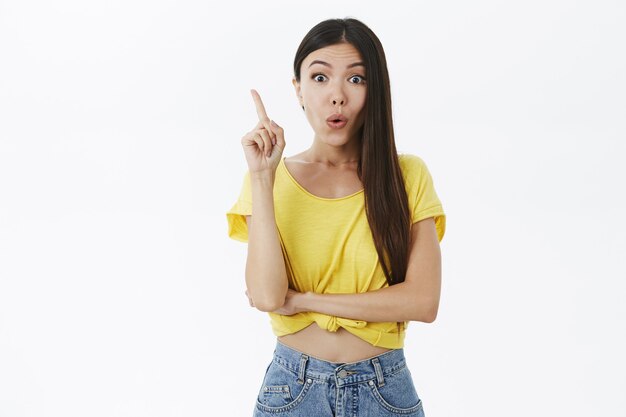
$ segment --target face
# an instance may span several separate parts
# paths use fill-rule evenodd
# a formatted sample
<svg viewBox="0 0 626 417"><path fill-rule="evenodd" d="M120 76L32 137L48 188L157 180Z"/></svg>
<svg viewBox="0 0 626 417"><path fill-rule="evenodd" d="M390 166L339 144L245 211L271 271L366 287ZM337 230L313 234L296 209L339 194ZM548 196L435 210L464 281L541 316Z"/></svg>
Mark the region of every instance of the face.
<svg viewBox="0 0 626 417"><path fill-rule="evenodd" d="M330 144L342 145L355 138L364 122L364 114L363 110L366 98L366 76L364 63L358 51L352 44L343 43L322 48L310 53L303 61L301 67L301 79L300 84L293 78L293 83L301 106L304 106L307 119L313 128L317 139ZM328 125L327 118L336 113L341 114L347 118L347 123L344 127L337 129ZM352 65L357 63L361 65Z"/></svg>

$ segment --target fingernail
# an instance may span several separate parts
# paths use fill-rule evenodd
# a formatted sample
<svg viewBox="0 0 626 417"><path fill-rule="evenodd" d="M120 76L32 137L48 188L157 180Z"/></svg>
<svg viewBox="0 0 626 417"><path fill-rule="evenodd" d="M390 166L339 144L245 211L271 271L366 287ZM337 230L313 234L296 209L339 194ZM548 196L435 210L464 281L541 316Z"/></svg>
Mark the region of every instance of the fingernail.
<svg viewBox="0 0 626 417"><path fill-rule="evenodd" d="M276 138L273 138L272 140L272 144L275 145L276 145Z"/></svg>
<svg viewBox="0 0 626 417"><path fill-rule="evenodd" d="M271 124L276 127L278 127L278 125L272 120L271 119Z"/></svg>

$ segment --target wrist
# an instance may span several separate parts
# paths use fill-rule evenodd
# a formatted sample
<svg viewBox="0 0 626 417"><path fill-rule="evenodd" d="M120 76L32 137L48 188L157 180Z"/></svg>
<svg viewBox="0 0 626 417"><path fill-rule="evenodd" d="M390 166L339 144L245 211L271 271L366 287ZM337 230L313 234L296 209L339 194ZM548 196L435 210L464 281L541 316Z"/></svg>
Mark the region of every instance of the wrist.
<svg viewBox="0 0 626 417"><path fill-rule="evenodd" d="M317 295L316 293L311 291L306 291L308 292L302 293L302 294L299 306L302 312L309 311L314 311L314 305Z"/></svg>
<svg viewBox="0 0 626 417"><path fill-rule="evenodd" d="M265 171L251 172L250 177L251 183L257 183L261 185L268 185L273 186L275 178L275 173L269 170L263 170Z"/></svg>

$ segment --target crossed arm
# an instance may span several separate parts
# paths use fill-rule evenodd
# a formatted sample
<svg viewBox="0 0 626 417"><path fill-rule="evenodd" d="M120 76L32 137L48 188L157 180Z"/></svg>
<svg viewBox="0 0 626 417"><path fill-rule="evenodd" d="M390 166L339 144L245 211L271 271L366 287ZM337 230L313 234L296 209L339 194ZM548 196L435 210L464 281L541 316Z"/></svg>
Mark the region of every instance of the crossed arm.
<svg viewBox="0 0 626 417"><path fill-rule="evenodd" d="M411 228L411 240L407 273L404 282L377 290L354 294L320 294L312 292L300 293L289 289L283 306L274 312L289 315L305 311L313 311L335 316L373 322L418 321L430 323L434 321L438 310L441 288L441 254L433 216L414 223Z"/></svg>

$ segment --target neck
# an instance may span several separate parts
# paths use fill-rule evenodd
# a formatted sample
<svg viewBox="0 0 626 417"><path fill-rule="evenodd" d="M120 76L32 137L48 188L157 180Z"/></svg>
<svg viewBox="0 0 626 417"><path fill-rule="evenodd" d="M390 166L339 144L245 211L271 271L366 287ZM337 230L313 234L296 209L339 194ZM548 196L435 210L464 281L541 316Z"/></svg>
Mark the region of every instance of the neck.
<svg viewBox="0 0 626 417"><path fill-rule="evenodd" d="M325 164L331 166L335 166L349 164L356 164L360 159L361 150L360 145L356 140L351 140L343 145L333 146L315 139L313 144L308 150L304 152L304 157L310 162Z"/></svg>

